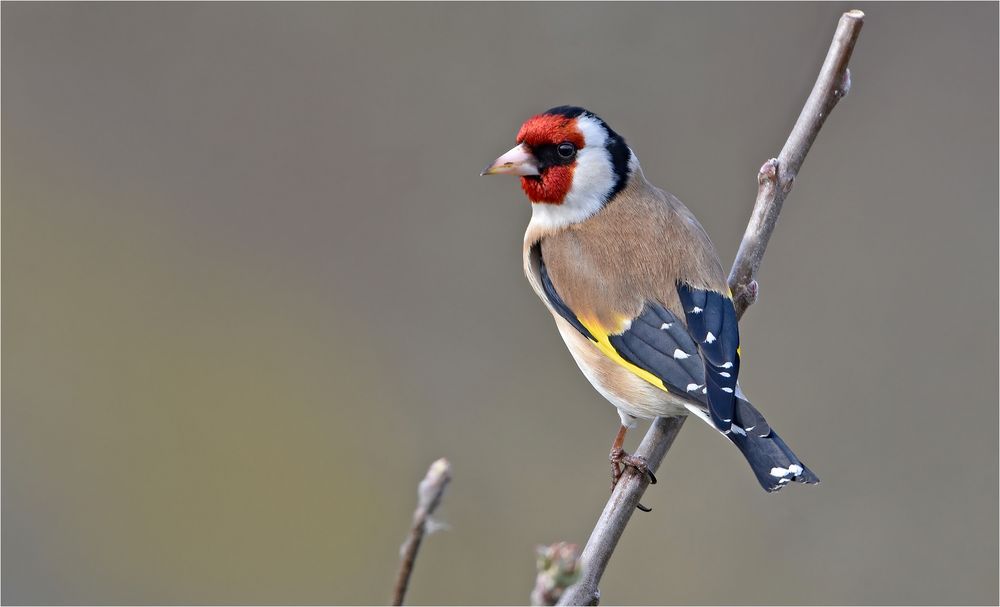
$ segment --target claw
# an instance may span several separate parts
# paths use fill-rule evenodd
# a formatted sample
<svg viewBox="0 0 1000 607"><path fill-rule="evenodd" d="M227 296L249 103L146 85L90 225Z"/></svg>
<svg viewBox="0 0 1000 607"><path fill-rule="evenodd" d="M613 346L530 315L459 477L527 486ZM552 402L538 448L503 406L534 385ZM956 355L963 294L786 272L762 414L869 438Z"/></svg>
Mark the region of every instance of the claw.
<svg viewBox="0 0 1000 607"><path fill-rule="evenodd" d="M649 480L650 484L657 484L657 479L649 467L644 457L632 455L625 452L622 448L623 441L627 427L623 425L620 429L609 454L612 476L611 491L613 492L624 471L622 465L635 468L639 472L647 476ZM637 503L637 509L643 512L650 512L653 510L639 503Z"/></svg>
<svg viewBox="0 0 1000 607"><path fill-rule="evenodd" d="M655 484L657 480L655 476L649 468L647 463L644 457L627 454L623 453L616 458L623 464L634 468L638 471L646 475L649 479L651 484Z"/></svg>

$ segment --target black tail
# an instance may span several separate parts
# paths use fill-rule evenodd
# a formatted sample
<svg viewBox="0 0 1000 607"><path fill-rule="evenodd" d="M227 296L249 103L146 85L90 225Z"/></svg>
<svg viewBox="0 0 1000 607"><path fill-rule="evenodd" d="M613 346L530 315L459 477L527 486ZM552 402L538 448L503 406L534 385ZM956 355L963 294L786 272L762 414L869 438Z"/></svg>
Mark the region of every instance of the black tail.
<svg viewBox="0 0 1000 607"><path fill-rule="evenodd" d="M770 493L792 482L811 484L819 484L819 478L804 465L750 403L741 398L737 400L736 412L733 431L726 435L741 451L752 469L762 487ZM743 434L737 428L746 428L747 432Z"/></svg>

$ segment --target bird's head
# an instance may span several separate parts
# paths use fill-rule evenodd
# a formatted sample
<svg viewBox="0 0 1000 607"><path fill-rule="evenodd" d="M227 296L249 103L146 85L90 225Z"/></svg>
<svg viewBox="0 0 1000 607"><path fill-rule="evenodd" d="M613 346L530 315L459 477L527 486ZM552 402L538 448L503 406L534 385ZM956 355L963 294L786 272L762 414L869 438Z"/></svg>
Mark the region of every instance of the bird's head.
<svg viewBox="0 0 1000 607"><path fill-rule="evenodd" d="M483 170L482 175L509 174L520 176L522 187L534 207L545 206L549 214L557 212L554 207L561 207L559 214L570 216L590 214L598 210L624 188L629 178L632 155L624 140L596 115L580 107L559 106L528 119L521 127L516 138L517 145Z"/></svg>

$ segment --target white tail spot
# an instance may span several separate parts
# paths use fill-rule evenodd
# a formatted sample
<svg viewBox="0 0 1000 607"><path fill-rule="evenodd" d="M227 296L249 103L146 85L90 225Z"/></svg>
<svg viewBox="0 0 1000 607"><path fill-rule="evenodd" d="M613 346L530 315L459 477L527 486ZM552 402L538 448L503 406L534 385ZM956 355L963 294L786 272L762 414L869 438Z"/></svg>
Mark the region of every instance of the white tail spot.
<svg viewBox="0 0 1000 607"><path fill-rule="evenodd" d="M716 338L712 332L708 332L705 339L705 343L711 344L712 343L717 340L716 339Z"/></svg>

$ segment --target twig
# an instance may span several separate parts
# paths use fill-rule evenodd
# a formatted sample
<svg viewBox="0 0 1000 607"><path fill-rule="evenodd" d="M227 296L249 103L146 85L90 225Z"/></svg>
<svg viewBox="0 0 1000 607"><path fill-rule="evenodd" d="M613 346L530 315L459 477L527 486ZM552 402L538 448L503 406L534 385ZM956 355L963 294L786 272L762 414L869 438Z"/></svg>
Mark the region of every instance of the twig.
<svg viewBox="0 0 1000 607"><path fill-rule="evenodd" d="M757 290L755 279L768 243L775 226L785 198L790 190L805 158L829 114L841 98L848 94L851 84L850 72L847 66L863 24L864 13L853 9L842 16L817 80L790 134L777 159L769 159L758 172L758 193L753 211L728 279L738 317L756 300Z"/></svg>
<svg viewBox="0 0 1000 607"><path fill-rule="evenodd" d="M432 463L424 479L418 485L418 504L413 516L413 523L409 534L401 549L401 562L393 593L392 605L402 605L417 554L424 536L427 532L431 516L439 505L445 489L451 478L451 466L447 459L441 458Z"/></svg>
<svg viewBox="0 0 1000 607"><path fill-rule="evenodd" d="M820 73L799 117L778 157L765 163L758 175L759 188L754 210L742 241L728 281L733 294L737 315L741 316L756 299L758 287L755 279L765 250L783 204L806 155L831 110L850 89L850 74L847 66L863 23L864 13L853 9L841 17ZM559 600L559 605L597 605L600 598L598 586L616 545L648 484L647 477L629 468L616 488L600 516L581 557L584 570L580 582L568 589ZM651 470L656 471L683 423L684 418L656 418L635 454L645 456Z"/></svg>
<svg viewBox="0 0 1000 607"><path fill-rule="evenodd" d="M560 599L557 605L597 605L600 597L598 586L605 569L625 528L649 482L648 474L635 474L634 468L628 468L617 484L594 528L581 556L583 570L580 582L569 588ZM683 425L685 417L656 418L635 453L646 458L649 468L655 472Z"/></svg>

